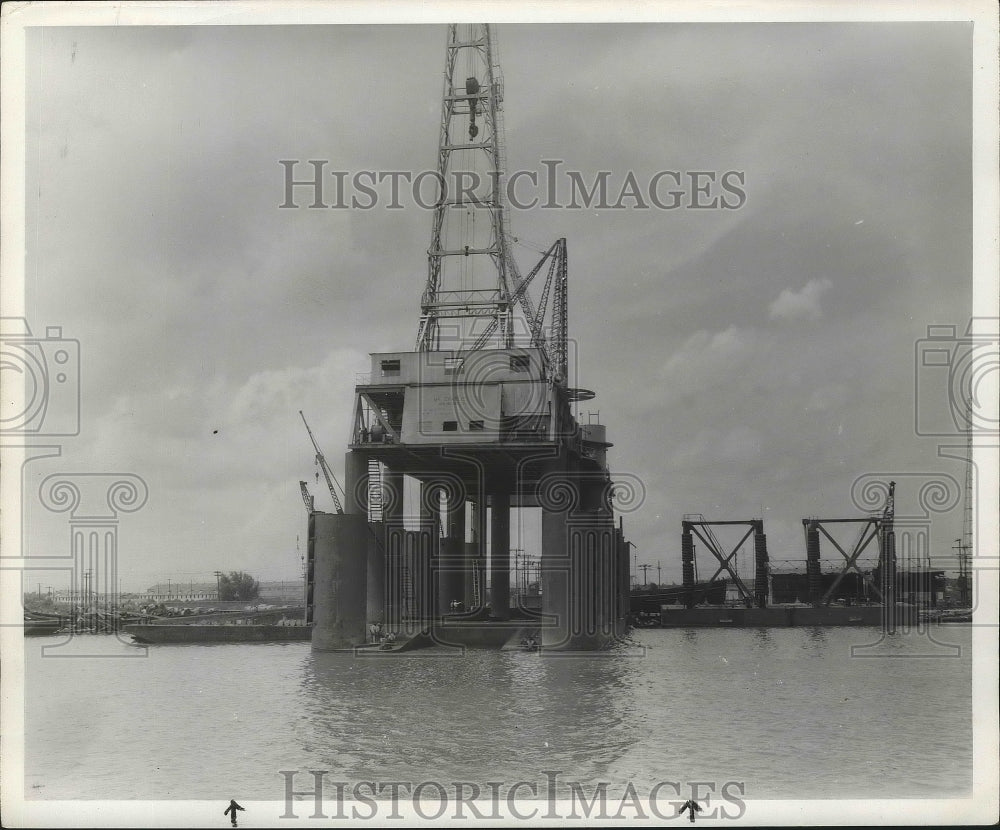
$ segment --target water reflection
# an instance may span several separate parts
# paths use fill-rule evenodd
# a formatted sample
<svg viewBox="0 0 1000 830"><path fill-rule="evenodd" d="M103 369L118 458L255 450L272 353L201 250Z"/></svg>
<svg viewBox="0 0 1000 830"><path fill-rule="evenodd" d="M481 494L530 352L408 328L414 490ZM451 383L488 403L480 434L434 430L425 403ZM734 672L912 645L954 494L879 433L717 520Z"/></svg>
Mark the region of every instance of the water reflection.
<svg viewBox="0 0 1000 830"><path fill-rule="evenodd" d="M340 654L312 654L302 665L302 719L296 731L297 743L310 760L342 780L389 780L387 776L413 781L433 774L440 780L487 781L543 778L542 769L574 770L574 774L601 777L637 738L633 688L639 660L620 655L562 656L512 651L471 651L461 658L440 659L428 651L379 660Z"/></svg>
<svg viewBox="0 0 1000 830"><path fill-rule="evenodd" d="M745 781L747 798L928 798L965 796L971 782L971 630L955 627L944 634L963 646L957 659L925 659L928 638L916 634L887 638L880 650L855 660L851 647L878 639L878 629L642 630L634 637L646 649L641 659L619 653L574 657L521 652L470 652L464 657L421 654L368 658L310 652L307 644L158 647L144 660L60 660L43 658L38 648L26 649L25 784L31 798L132 798L137 791L203 800L236 789L281 798L283 784L277 770L329 769L329 781L441 780L477 782L531 780L545 784L545 770L559 770L562 782L608 783L610 793L630 781L643 792L659 781ZM191 763L192 746L198 747L198 763Z"/></svg>

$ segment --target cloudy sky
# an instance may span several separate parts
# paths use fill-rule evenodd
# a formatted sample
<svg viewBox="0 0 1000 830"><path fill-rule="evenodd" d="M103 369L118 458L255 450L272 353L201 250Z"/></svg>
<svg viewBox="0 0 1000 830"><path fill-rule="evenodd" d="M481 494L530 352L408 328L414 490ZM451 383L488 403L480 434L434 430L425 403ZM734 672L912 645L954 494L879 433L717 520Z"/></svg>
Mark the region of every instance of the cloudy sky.
<svg viewBox="0 0 1000 830"><path fill-rule="evenodd" d="M497 25L504 76L508 168L544 173L542 161L557 159L588 178L605 169L619 185L630 171L643 183L659 171L741 171L747 200L739 209L514 210L511 223L523 272L556 237L567 237L570 268L570 332L578 351L577 383L599 393L589 405L608 427L612 470L640 477L646 501L625 520L640 563L663 564L663 580L680 578L680 521L687 512L717 519L764 517L772 558L805 559L801 518L859 516L851 485L862 476L898 478L898 514L922 516L917 491L935 477L964 482L963 463L938 457L938 439L915 435L915 389L943 400L947 384L914 371L915 348L930 324L966 325L972 309L972 25L967 23L664 24ZM121 520L119 562L126 591L164 581L211 580L213 570L245 569L264 579L294 578L299 569L295 535L306 536L298 479L314 480L312 452L297 412L302 408L340 476L356 373L367 371L369 352L413 348L432 214L410 203L397 210L285 209L282 159L328 159L328 170L424 170L435 166L445 25L369 26L42 27L27 32L26 312L36 335L53 324L80 342L82 405L79 436L65 440L61 457L32 462L26 469L27 547L33 555L65 552L68 521L37 506L38 484L52 472L135 472L149 484L149 504ZM961 493L952 493L932 523L932 554L946 556L962 528ZM325 490L312 484L319 508L327 505Z"/></svg>

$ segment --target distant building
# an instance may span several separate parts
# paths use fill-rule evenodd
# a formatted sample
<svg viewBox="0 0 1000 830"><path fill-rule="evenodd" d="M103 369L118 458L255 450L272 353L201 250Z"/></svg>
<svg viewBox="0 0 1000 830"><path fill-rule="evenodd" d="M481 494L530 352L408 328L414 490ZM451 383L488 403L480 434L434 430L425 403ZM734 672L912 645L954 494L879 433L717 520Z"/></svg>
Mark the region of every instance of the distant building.
<svg viewBox="0 0 1000 830"><path fill-rule="evenodd" d="M934 608L944 597L944 571L916 571L901 571L897 573L896 595L898 600ZM809 603L809 587L807 574L799 572L786 573L772 573L771 578L772 600L773 604ZM843 575L829 601L853 604L879 601L878 597L855 571ZM825 594L835 583L839 574L824 571L821 575L821 595ZM876 574L873 580L877 587L879 582Z"/></svg>
<svg viewBox="0 0 1000 830"><path fill-rule="evenodd" d="M218 600L219 596L216 583L171 582L158 584L146 589L145 593L138 596L142 601L148 603L160 603L170 601L193 602Z"/></svg>
<svg viewBox="0 0 1000 830"><path fill-rule="evenodd" d="M260 598L262 602L273 604L304 603L305 587L302 579L280 581L260 582Z"/></svg>

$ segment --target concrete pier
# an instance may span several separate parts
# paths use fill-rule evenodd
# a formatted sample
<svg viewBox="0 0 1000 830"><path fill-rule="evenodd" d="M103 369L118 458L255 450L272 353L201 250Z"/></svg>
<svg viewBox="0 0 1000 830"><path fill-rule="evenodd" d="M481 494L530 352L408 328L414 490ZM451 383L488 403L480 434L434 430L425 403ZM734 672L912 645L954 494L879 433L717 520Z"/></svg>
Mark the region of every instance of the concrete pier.
<svg viewBox="0 0 1000 830"><path fill-rule="evenodd" d="M311 518L313 529L310 541L314 548L312 554L314 565L314 605L312 641L312 650L323 651L349 648L365 642L367 625L367 556L369 533L366 516L354 514L333 514L317 512Z"/></svg>
<svg viewBox="0 0 1000 830"><path fill-rule="evenodd" d="M495 492L490 496L490 526L491 530L490 577L492 616L499 619L508 619L510 615L510 495L505 491Z"/></svg>
<svg viewBox="0 0 1000 830"><path fill-rule="evenodd" d="M403 474L387 467L383 470L382 483L383 520L385 545L385 579L384 588L385 618L382 625L386 632L401 630L402 614L402 584L401 575L403 564L404 531L403 518Z"/></svg>
<svg viewBox="0 0 1000 830"><path fill-rule="evenodd" d="M465 610L465 599L465 498L456 500L454 504L448 503L446 514L446 536L440 540L440 552L438 558L438 607L441 613L449 612L453 601L461 601Z"/></svg>

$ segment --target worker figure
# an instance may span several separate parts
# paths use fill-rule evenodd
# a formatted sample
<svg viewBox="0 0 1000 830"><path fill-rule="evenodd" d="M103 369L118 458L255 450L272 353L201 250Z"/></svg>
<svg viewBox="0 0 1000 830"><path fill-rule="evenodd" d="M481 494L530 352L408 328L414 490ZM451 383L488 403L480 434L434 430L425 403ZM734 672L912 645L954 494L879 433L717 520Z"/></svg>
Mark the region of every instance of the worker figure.
<svg viewBox="0 0 1000 830"><path fill-rule="evenodd" d="M237 811L244 811L244 808L238 804L235 800L231 800L229 805L224 812L224 816L231 813L231 821L232 827L237 827Z"/></svg>
<svg viewBox="0 0 1000 830"><path fill-rule="evenodd" d="M692 824L695 820L695 816L696 812L700 812L701 810L700 806L693 800L688 800L681 807L678 814L683 814L686 809L689 813L689 819Z"/></svg>
<svg viewBox="0 0 1000 830"><path fill-rule="evenodd" d="M372 638L372 642L380 643L382 639L382 626L381 622L375 622L370 625L370 633Z"/></svg>

